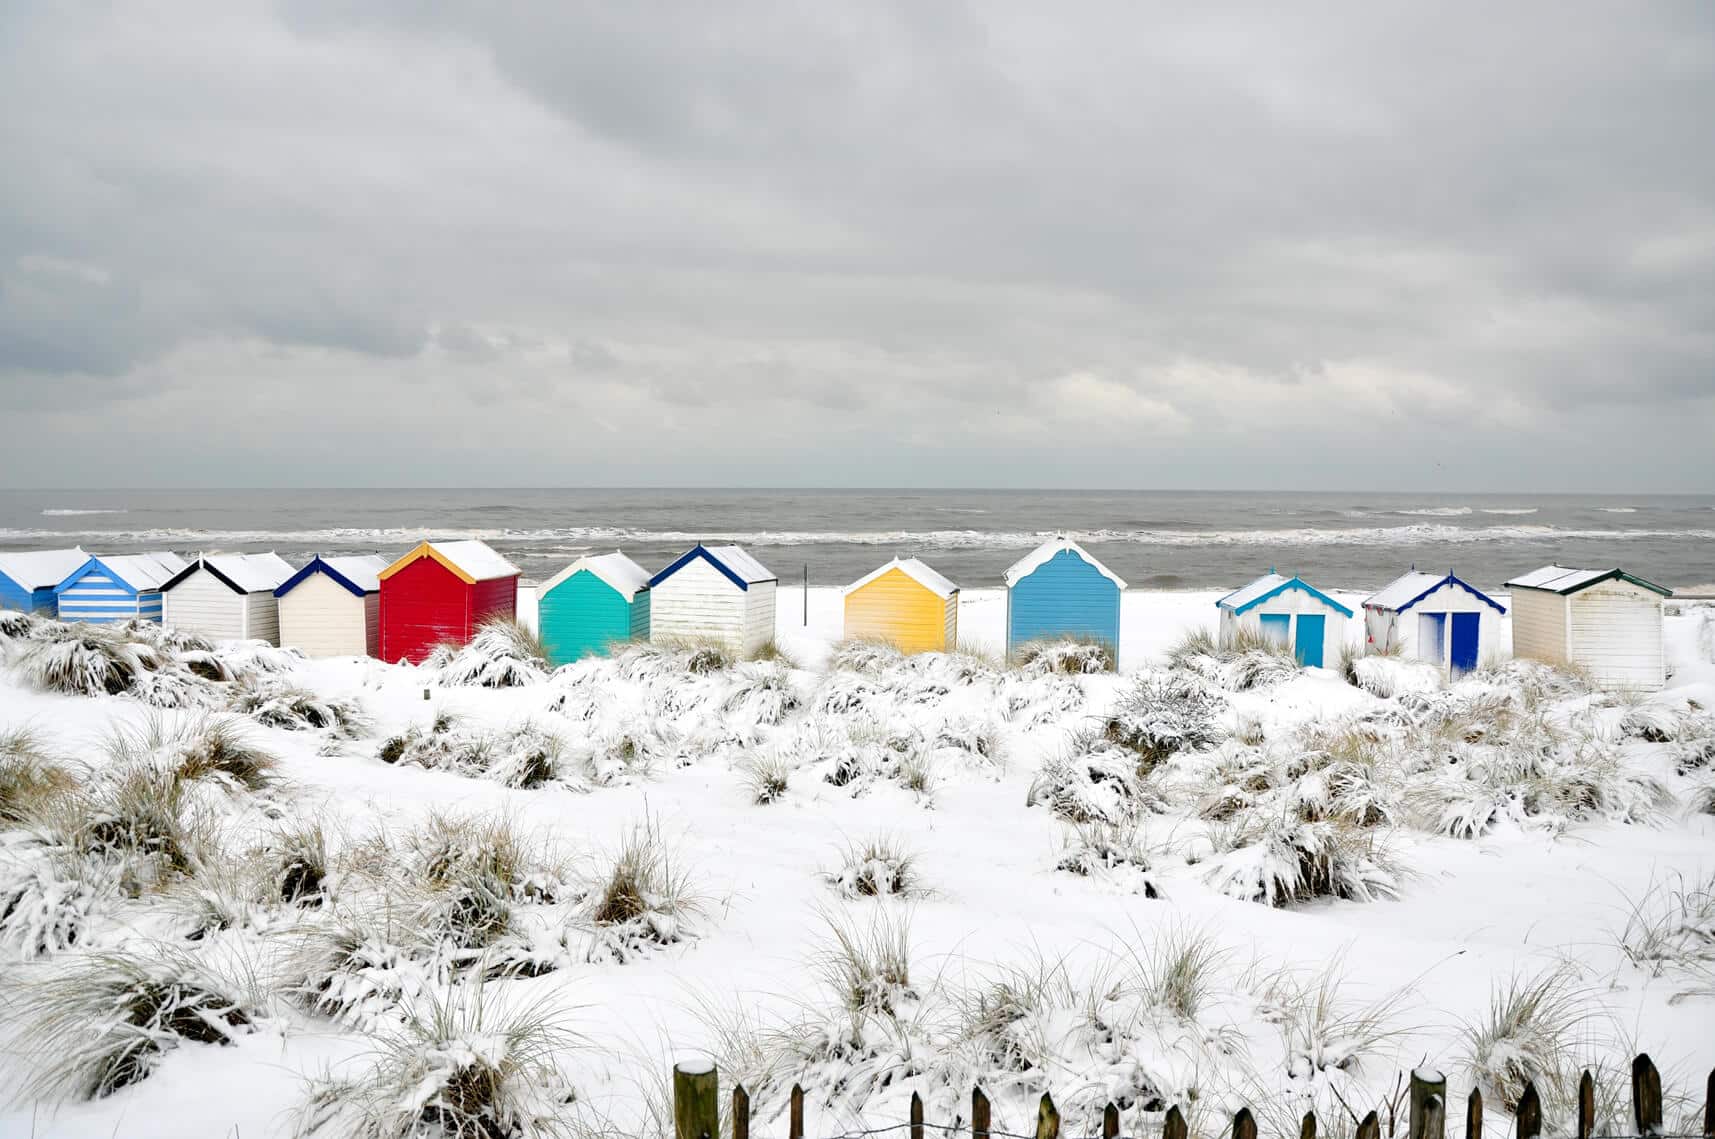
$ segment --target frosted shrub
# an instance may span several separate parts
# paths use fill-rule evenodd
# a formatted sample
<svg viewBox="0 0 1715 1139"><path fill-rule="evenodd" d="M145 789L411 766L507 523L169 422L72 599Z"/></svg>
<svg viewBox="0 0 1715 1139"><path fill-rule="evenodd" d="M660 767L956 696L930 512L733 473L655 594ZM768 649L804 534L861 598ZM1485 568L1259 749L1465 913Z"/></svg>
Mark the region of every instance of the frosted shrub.
<svg viewBox="0 0 1715 1139"><path fill-rule="evenodd" d="M1229 850L1216 858L1205 879L1213 888L1237 900L1252 901L1279 907L1320 897L1332 897L1363 901L1398 896L1402 871L1378 837L1368 831L1333 822L1302 822L1289 819L1267 824L1246 823L1228 841Z"/></svg>
<svg viewBox="0 0 1715 1139"><path fill-rule="evenodd" d="M318 695L314 692L270 679L246 684L236 691L229 706L232 711L252 718L262 725L290 731L307 730L324 730L341 739L357 739L367 732L369 722L358 700Z"/></svg>
<svg viewBox="0 0 1715 1139"><path fill-rule="evenodd" d="M1068 822L1122 824L1135 819L1140 809L1140 787L1136 755L1101 736L1088 734L1075 738L1066 750L1045 760L1028 793L1026 806L1046 805L1052 813Z"/></svg>
<svg viewBox="0 0 1715 1139"><path fill-rule="evenodd" d="M350 1027L369 1032L400 1018L404 1006L437 985L451 982L452 964L429 942L414 917L396 911L387 899L379 899L372 907L345 906L328 921L312 926L289 953L287 995L313 1012Z"/></svg>
<svg viewBox="0 0 1715 1139"><path fill-rule="evenodd" d="M1057 639L1028 642L1015 650L1014 663L1019 672L1026 676L1067 675L1082 675L1114 671L1115 665L1114 652L1106 642L1071 639Z"/></svg>
<svg viewBox="0 0 1715 1139"><path fill-rule="evenodd" d="M502 1005L498 992L479 983L411 1002L403 1022L379 1034L362 1072L346 1078L324 1078L313 1082L301 1115L302 1131L368 1139L494 1139L567 1134L561 1110L575 1098L556 1058L574 1046L577 1039L560 1026L554 1009L524 1011Z"/></svg>
<svg viewBox="0 0 1715 1139"><path fill-rule="evenodd" d="M823 879L843 896L852 898L867 897L912 896L923 892L916 869L916 857L902 847L897 839L887 836L877 836L860 843L849 843L842 854L841 865L835 870L822 872Z"/></svg>
<svg viewBox="0 0 1715 1139"><path fill-rule="evenodd" d="M34 1066L21 1089L27 1098L45 1103L102 1098L148 1077L166 1052L188 1044L228 1045L251 1028L258 1015L252 1004L190 957L161 944L142 952L116 951L65 956L36 966L18 978L4 1017L14 1025L18 1054Z"/></svg>
<svg viewBox="0 0 1715 1139"><path fill-rule="evenodd" d="M610 960L619 963L696 936L694 919L702 913L702 902L693 890L690 881L652 822L634 826L616 851L597 859L586 873L578 920L590 937L585 959L594 962Z"/></svg>
<svg viewBox="0 0 1715 1139"><path fill-rule="evenodd" d="M445 685L496 688L520 687L542 683L548 678L545 652L540 639L518 621L498 617L483 623L465 646L456 648L449 659L438 665L438 682Z"/></svg>
<svg viewBox="0 0 1715 1139"><path fill-rule="evenodd" d="M18 834L0 836L0 948L10 960L28 960L70 949L80 943L111 895L116 884L109 868L79 858L73 852Z"/></svg>
<svg viewBox="0 0 1715 1139"><path fill-rule="evenodd" d="M773 726L778 724L802 704L793 686L791 669L777 662L752 662L739 665L734 670L733 683L722 704L723 710L741 720L759 725Z"/></svg>
<svg viewBox="0 0 1715 1139"><path fill-rule="evenodd" d="M1221 721L1227 701L1194 676L1178 673L1148 672L1137 678L1105 722L1105 738L1136 753L1145 772L1179 751L1206 749L1220 742L1225 734Z"/></svg>

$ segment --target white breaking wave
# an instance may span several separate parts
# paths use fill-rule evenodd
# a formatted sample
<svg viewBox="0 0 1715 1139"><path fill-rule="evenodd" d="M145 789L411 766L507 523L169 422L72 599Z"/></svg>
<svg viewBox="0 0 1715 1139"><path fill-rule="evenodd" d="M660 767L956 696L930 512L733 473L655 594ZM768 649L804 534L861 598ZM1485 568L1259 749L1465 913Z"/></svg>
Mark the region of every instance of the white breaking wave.
<svg viewBox="0 0 1715 1139"><path fill-rule="evenodd" d="M1636 507L1607 507L1605 508L1600 508L1603 512L1612 513L1629 514L1638 512Z"/></svg>
<svg viewBox="0 0 1715 1139"><path fill-rule="evenodd" d="M1531 515L1538 512L1538 508L1484 508L1481 513L1492 515Z"/></svg>
<svg viewBox="0 0 1715 1139"><path fill-rule="evenodd" d="M74 516L95 515L126 514L127 510L120 508L77 509L71 508L49 508L41 511L42 516Z"/></svg>
<svg viewBox="0 0 1715 1139"><path fill-rule="evenodd" d="M294 531L169 528L87 531L0 529L0 541L82 538L108 543L202 549L258 546L405 549L426 537L479 539L507 547L583 548L648 544L688 547L700 541L771 547L830 545L913 547L924 549L1029 549L1056 535L1056 531L899 530L883 531L780 531L752 530L664 531L616 527L570 527L535 529L336 528ZM1387 527L1248 529L1225 531L1157 529L1067 531L1086 544L1121 543L1168 546L1379 546L1448 543L1557 542L1572 539L1611 540L1715 540L1715 529L1561 529L1546 525L1503 525L1476 527L1418 523Z"/></svg>
<svg viewBox="0 0 1715 1139"><path fill-rule="evenodd" d="M1465 516L1472 513L1472 509L1468 507L1430 507L1432 508L1400 509L1385 512L1392 514L1404 516L1449 517Z"/></svg>

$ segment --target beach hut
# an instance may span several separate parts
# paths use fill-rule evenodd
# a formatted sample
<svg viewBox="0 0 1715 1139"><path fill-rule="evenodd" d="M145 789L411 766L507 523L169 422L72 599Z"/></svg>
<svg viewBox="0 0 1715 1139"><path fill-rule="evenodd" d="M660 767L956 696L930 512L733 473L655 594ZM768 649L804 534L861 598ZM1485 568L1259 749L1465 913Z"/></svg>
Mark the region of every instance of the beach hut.
<svg viewBox="0 0 1715 1139"><path fill-rule="evenodd" d="M777 577L737 545L708 547L698 544L650 579L650 638L658 642L711 640L740 657L752 655L774 637Z"/></svg>
<svg viewBox="0 0 1715 1139"><path fill-rule="evenodd" d="M1550 565L1505 583L1511 594L1513 648L1514 656L1583 668L1600 687L1654 690L1664 685L1663 601L1673 591L1619 570L1589 570Z"/></svg>
<svg viewBox="0 0 1715 1139"><path fill-rule="evenodd" d="M90 556L80 548L0 554L0 608L19 610L53 617L57 610L55 589L88 561Z"/></svg>
<svg viewBox="0 0 1715 1139"><path fill-rule="evenodd" d="M382 660L420 662L440 643L465 644L483 622L495 618L515 619L520 570L480 540L424 542L380 572L380 652Z"/></svg>
<svg viewBox="0 0 1715 1139"><path fill-rule="evenodd" d="M1071 539L1061 536L1042 544L1004 573L1007 596L1006 630L1008 656L1030 641L1066 637L1097 640L1109 646L1117 664L1120 642L1121 595L1126 583Z"/></svg>
<svg viewBox="0 0 1715 1139"><path fill-rule="evenodd" d="M1296 577L1283 577L1272 569L1268 573L1216 602L1219 612L1219 637L1222 645L1229 645L1243 632L1260 635L1291 648L1298 663L1310 667L1324 667L1334 661L1344 640L1344 622L1355 616L1353 611Z"/></svg>
<svg viewBox="0 0 1715 1139"><path fill-rule="evenodd" d="M1501 621L1507 610L1499 602L1450 573L1442 575L1411 570L1364 601L1365 654L1397 653L1403 657L1435 663L1454 679L1476 670L1480 661L1496 651Z"/></svg>
<svg viewBox="0 0 1715 1139"><path fill-rule="evenodd" d="M615 642L648 641L651 627L651 597L648 572L623 553L617 552L580 558L551 578L538 590L538 631L550 664L556 666L594 655L606 655Z"/></svg>
<svg viewBox="0 0 1715 1139"><path fill-rule="evenodd" d="M905 652L950 651L957 647L958 586L917 559L896 558L850 585L844 592L844 635L849 638L874 639L890 643Z"/></svg>
<svg viewBox="0 0 1715 1139"><path fill-rule="evenodd" d="M163 601L161 591L163 585L187 566L186 560L171 551L154 551L129 555L93 556L56 588L56 608L60 621L105 624L140 619L159 623L162 619Z"/></svg>
<svg viewBox="0 0 1715 1139"><path fill-rule="evenodd" d="M390 564L378 555L317 556L274 590L279 612L280 643L313 658L378 656L380 648L379 575Z"/></svg>
<svg viewBox="0 0 1715 1139"><path fill-rule="evenodd" d="M278 602L273 591L294 574L292 566L274 553L201 555L162 586L164 624L216 640L258 640L279 644Z"/></svg>

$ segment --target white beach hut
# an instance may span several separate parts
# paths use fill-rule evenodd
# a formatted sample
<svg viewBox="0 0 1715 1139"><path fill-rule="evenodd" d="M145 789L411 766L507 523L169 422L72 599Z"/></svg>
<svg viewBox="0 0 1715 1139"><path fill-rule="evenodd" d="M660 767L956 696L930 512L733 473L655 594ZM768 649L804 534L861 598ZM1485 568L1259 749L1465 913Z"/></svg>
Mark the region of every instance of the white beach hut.
<svg viewBox="0 0 1715 1139"><path fill-rule="evenodd" d="M279 643L278 606L274 591L294 574L291 566L273 552L262 554L201 555L163 586L163 622L169 626L219 640L250 639Z"/></svg>
<svg viewBox="0 0 1715 1139"><path fill-rule="evenodd" d="M710 640L721 644L738 656L750 656L774 637L777 580L774 574L738 546L705 547L699 544L650 579L650 640L657 642Z"/></svg>
<svg viewBox="0 0 1715 1139"><path fill-rule="evenodd" d="M391 562L377 555L323 557L318 555L274 591L278 606L280 643L312 657L373 657L379 655L379 575Z"/></svg>
<svg viewBox="0 0 1715 1139"><path fill-rule="evenodd" d="M1501 623L1506 611L1500 603L1452 574L1440 575L1411 570L1364 601L1365 654L1399 653L1403 657L1438 664L1450 677L1457 678L1475 670L1484 658L1498 654Z"/></svg>
<svg viewBox="0 0 1715 1139"><path fill-rule="evenodd" d="M1323 668L1337 657L1352 610L1294 576L1285 578L1273 570L1218 601L1220 643L1228 645L1243 632L1266 637L1291 648L1300 665Z"/></svg>
<svg viewBox="0 0 1715 1139"><path fill-rule="evenodd" d="M1550 565L1505 583L1511 592L1514 656L1583 668L1599 687L1653 690L1665 685L1665 659L1663 639L1663 600L1673 592L1620 570L1586 570Z"/></svg>

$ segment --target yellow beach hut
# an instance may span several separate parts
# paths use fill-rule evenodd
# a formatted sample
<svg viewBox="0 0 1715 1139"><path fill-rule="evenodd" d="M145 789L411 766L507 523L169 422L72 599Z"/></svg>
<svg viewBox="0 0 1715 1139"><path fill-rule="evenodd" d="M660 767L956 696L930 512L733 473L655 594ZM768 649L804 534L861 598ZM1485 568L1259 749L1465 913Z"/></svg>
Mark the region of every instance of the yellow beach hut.
<svg viewBox="0 0 1715 1139"><path fill-rule="evenodd" d="M917 559L894 559L846 588L844 600L845 637L886 641L906 652L950 651L957 647L958 586Z"/></svg>

